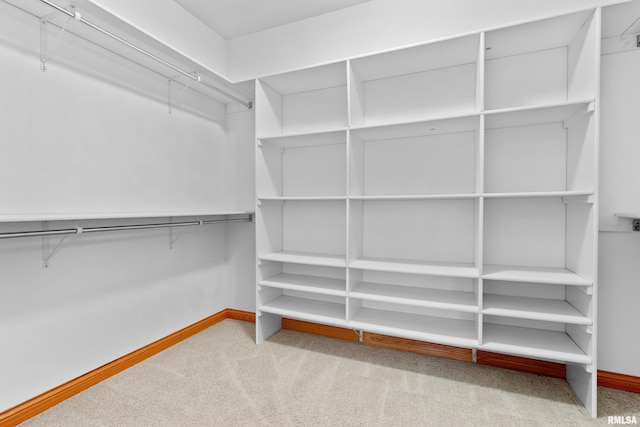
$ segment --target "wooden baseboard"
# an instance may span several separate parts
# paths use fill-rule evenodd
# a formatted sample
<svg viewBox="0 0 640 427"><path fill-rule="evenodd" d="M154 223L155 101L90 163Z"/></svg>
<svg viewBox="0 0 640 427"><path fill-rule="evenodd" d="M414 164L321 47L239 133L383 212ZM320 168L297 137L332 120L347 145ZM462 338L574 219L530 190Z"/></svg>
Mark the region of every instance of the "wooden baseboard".
<svg viewBox="0 0 640 427"><path fill-rule="evenodd" d="M18 405L0 413L0 427L12 427L27 420L84 390L182 341L228 318L255 322L255 313L246 312L232 309L226 309L178 331L83 375Z"/></svg>
<svg viewBox="0 0 640 427"><path fill-rule="evenodd" d="M598 370L598 386L627 391L636 393L640 393L640 377L639 377Z"/></svg>
<svg viewBox="0 0 640 427"><path fill-rule="evenodd" d="M464 348L438 344L378 334L363 332L363 343L367 345L389 348L397 350L406 351L427 355L468 362L472 362L472 350Z"/></svg>
<svg viewBox="0 0 640 427"><path fill-rule="evenodd" d="M287 318L282 318L282 328L285 329L314 334L334 338L350 341L359 341L359 336L357 332L349 329L331 326L308 322Z"/></svg>
<svg viewBox="0 0 640 427"><path fill-rule="evenodd" d="M490 366L535 374L549 376L564 379L566 379L566 367L564 364L538 360L478 350L476 354L476 362L477 364Z"/></svg>
<svg viewBox="0 0 640 427"><path fill-rule="evenodd" d="M231 319L244 321L248 322L255 323L256 319L256 315L254 312L250 312L241 310L233 309L226 309L227 317Z"/></svg>

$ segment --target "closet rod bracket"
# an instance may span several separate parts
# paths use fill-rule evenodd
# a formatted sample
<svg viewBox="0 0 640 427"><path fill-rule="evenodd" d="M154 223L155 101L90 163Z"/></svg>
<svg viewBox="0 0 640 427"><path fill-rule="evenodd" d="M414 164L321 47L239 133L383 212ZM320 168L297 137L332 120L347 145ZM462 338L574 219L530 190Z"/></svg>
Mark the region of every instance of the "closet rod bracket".
<svg viewBox="0 0 640 427"><path fill-rule="evenodd" d="M52 49L49 45L49 25L52 20L60 15L63 12L57 11L53 12L40 18L40 59L41 71L47 71L46 65L54 56L60 48L60 41L63 34L67 31L67 27L72 20L79 21L82 19L81 14L76 10L74 6L69 6L70 12L64 24L60 29L54 41L55 43Z"/></svg>
<svg viewBox="0 0 640 427"><path fill-rule="evenodd" d="M189 228L185 225L178 233L174 233L174 226L168 226L169 236L169 249L172 250L175 243L186 231ZM189 223L189 225L203 225L203 220L199 220L195 223ZM168 223L173 224L174 220L171 216ZM176 224L176 227L180 225Z"/></svg>
<svg viewBox="0 0 640 427"><path fill-rule="evenodd" d="M48 268L50 261L53 257L59 251L69 235L74 234L82 234L83 230L82 227L78 227L72 230L67 230L63 233L61 233L62 237L55 245L52 250L50 247L50 234L42 234L42 268ZM42 231L45 233L49 232L49 225L48 221L42 221ZM64 229L59 231L65 231Z"/></svg>
<svg viewBox="0 0 640 427"><path fill-rule="evenodd" d="M191 86L192 83L197 82L201 82L201 76L194 75L195 80L190 80L175 97L172 97L172 82L177 81L173 78L168 78L168 108L170 115L173 109L179 100L183 95L187 89Z"/></svg>

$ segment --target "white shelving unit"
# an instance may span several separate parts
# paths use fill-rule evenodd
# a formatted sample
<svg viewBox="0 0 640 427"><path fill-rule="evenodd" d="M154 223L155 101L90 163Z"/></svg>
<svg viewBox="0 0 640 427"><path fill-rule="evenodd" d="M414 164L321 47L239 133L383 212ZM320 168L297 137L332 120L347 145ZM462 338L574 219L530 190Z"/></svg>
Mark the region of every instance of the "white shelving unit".
<svg viewBox="0 0 640 427"><path fill-rule="evenodd" d="M565 363L568 380L589 412L596 415L597 183L600 32L600 8L502 28L257 79L256 83L257 295L257 343L262 342L281 327L282 316L399 337Z"/></svg>

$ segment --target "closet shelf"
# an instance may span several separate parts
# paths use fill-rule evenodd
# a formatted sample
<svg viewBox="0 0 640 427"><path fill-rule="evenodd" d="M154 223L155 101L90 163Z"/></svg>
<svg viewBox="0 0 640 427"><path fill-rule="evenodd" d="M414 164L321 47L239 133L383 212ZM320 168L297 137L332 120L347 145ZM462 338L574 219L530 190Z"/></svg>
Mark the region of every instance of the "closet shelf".
<svg viewBox="0 0 640 427"><path fill-rule="evenodd" d="M476 113L471 114L444 116L422 119L424 120L390 123L375 125L361 125L350 127L351 134L359 138L364 141L373 141L416 137L423 136L465 132L470 132L478 130L480 114Z"/></svg>
<svg viewBox="0 0 640 427"><path fill-rule="evenodd" d="M587 114L591 109L594 99L586 99L582 100L542 105L534 105L483 111L485 118L485 128L490 129L523 126L547 123L566 122L568 126L575 114L575 118L581 117L581 114Z"/></svg>
<svg viewBox="0 0 640 427"><path fill-rule="evenodd" d="M481 195L478 193L468 193L464 194L441 194L419 195L375 195L353 196L349 196L349 200L378 201L391 201L396 200L400 201L407 200L447 200L470 199L478 199Z"/></svg>
<svg viewBox="0 0 640 427"><path fill-rule="evenodd" d="M289 263L334 267L346 267L345 257L336 255L301 252L281 251L280 252L276 252L259 256L258 259L264 261L271 261Z"/></svg>
<svg viewBox="0 0 640 427"><path fill-rule="evenodd" d="M367 308L361 308L349 324L350 328L364 330L370 332L441 344L465 347L474 347L478 345L475 322L472 321L405 313Z"/></svg>
<svg viewBox="0 0 640 427"><path fill-rule="evenodd" d="M489 280L509 281L520 282L529 282L546 284L570 285L575 286L592 286L593 282L586 279L566 269L560 268L531 267L521 266L496 265L484 265L482 278Z"/></svg>
<svg viewBox="0 0 640 427"><path fill-rule="evenodd" d="M566 301L537 298L519 297L503 295L486 294L483 298L483 307L482 314L525 319L548 321L562 323L582 325L592 325L593 321L580 312Z"/></svg>
<svg viewBox="0 0 640 427"><path fill-rule="evenodd" d="M280 148L288 148L303 147L345 144L346 140L345 137L348 127L342 127L335 129L330 129L319 131L302 132L296 133L297 132L281 135L270 135L258 136L257 138L262 144Z"/></svg>
<svg viewBox="0 0 640 427"><path fill-rule="evenodd" d="M484 193L482 196L486 198L536 198L559 197L586 197L591 196L595 193L592 191L548 191L544 192L520 192L498 193Z"/></svg>
<svg viewBox="0 0 640 427"><path fill-rule="evenodd" d="M640 212L618 212L620 213L615 213L615 216L622 218L635 219L640 219Z"/></svg>
<svg viewBox="0 0 640 427"><path fill-rule="evenodd" d="M415 287L411 286L389 285L378 283L372 283L362 282L357 285L354 290L347 295L351 298L356 298L364 300L376 301L393 303L405 305L426 307L466 312L477 313L479 310L475 296L472 292L453 291Z"/></svg>
<svg viewBox="0 0 640 427"><path fill-rule="evenodd" d="M562 332L510 326L491 324L484 324L483 343L479 348L483 350L492 351L515 355L556 361L567 362L589 365L591 360L566 333Z"/></svg>
<svg viewBox="0 0 640 427"><path fill-rule="evenodd" d="M261 281L260 280L259 285L283 289L301 291L319 294L341 296L346 296L346 281L343 279L337 279L322 277L285 273L282 273Z"/></svg>
<svg viewBox="0 0 640 427"><path fill-rule="evenodd" d="M224 211L177 211L155 212L122 212L100 213L46 213L24 214L0 214L0 223L19 222L65 221L125 219L150 218L168 218L172 217L176 218L189 217L219 216L234 215L254 215L253 211Z"/></svg>
<svg viewBox="0 0 640 427"><path fill-rule="evenodd" d="M472 263L433 263L405 260L365 257L352 262L348 267L357 269L390 272L427 275L468 278L479 278L479 271Z"/></svg>
<svg viewBox="0 0 640 427"><path fill-rule="evenodd" d="M259 197L258 201L264 202L277 201L344 201L348 198L345 196L275 196L271 197Z"/></svg>
<svg viewBox="0 0 640 427"><path fill-rule="evenodd" d="M341 304L304 298L288 296L281 296L259 307L259 312L271 313L285 317L298 319L307 321L346 327L345 314L345 305Z"/></svg>

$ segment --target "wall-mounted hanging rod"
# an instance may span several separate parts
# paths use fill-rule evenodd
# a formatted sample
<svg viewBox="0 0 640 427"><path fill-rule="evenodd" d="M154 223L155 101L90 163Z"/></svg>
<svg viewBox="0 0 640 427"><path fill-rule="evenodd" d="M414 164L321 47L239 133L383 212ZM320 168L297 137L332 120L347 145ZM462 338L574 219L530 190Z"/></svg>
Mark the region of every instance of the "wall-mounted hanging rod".
<svg viewBox="0 0 640 427"><path fill-rule="evenodd" d="M79 12L72 12L48 0L41 0L39 1L58 11L78 21L103 34L116 40L121 43L179 73L193 80L202 84L208 88L213 90L232 100L237 102L251 109L253 105L251 101L245 101L211 84L206 82L194 72L189 72L164 60L157 56L137 46L118 36L83 18Z"/></svg>
<svg viewBox="0 0 640 427"><path fill-rule="evenodd" d="M65 229L38 231L28 231L4 233L0 234L0 239L30 237L38 237L59 235L82 234L98 232L118 231L161 228L178 227L192 226L222 223L251 222L254 217L250 214L243 218L218 219L195 221L168 223L129 225L97 227L78 227Z"/></svg>

